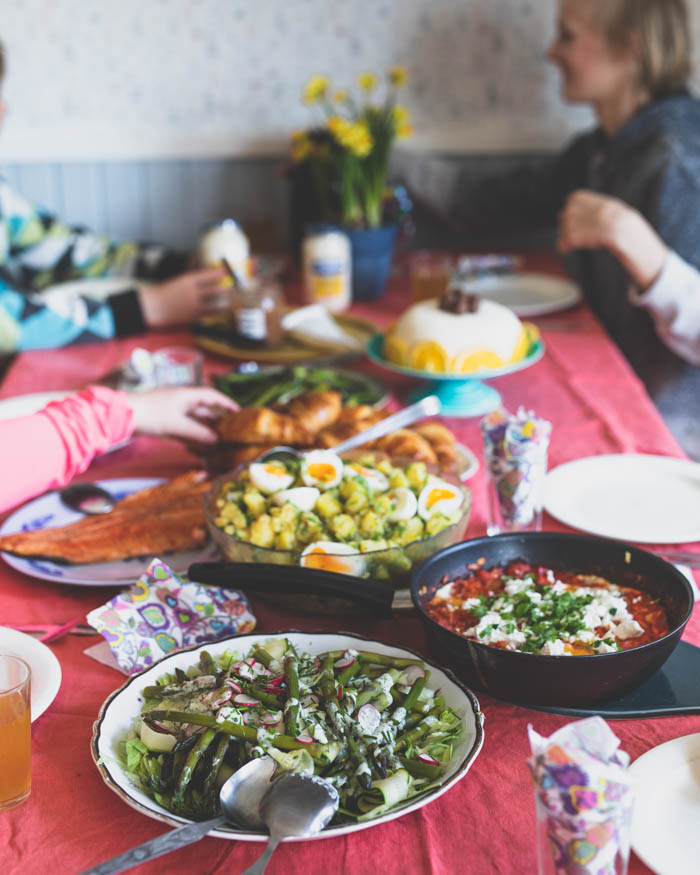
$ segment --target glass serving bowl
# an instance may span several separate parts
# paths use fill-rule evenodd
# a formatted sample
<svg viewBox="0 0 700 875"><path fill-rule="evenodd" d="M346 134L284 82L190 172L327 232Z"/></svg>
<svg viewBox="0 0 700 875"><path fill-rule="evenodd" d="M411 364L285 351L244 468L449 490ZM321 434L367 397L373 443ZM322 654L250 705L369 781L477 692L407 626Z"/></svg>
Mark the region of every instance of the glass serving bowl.
<svg viewBox="0 0 700 875"><path fill-rule="evenodd" d="M343 560L350 560L357 556L357 576L383 581L395 588L409 587L411 570L414 566L440 550L464 539L471 508L471 490L452 474L441 470L437 466L425 465L429 472L448 482L460 491L463 500L460 517L457 521L436 534L403 545L370 552L343 555ZM238 539L219 528L214 521L218 513L216 503L223 485L227 482L236 478L247 468L249 463L244 463L225 475L215 478L205 500L205 517L212 538L226 558L235 562L269 563L283 565L300 565L301 551L261 547ZM349 461L361 455L367 456L367 450L361 453L348 452L341 457ZM403 466L415 460L391 458L391 464L398 466ZM375 459L388 458L385 454L373 452Z"/></svg>

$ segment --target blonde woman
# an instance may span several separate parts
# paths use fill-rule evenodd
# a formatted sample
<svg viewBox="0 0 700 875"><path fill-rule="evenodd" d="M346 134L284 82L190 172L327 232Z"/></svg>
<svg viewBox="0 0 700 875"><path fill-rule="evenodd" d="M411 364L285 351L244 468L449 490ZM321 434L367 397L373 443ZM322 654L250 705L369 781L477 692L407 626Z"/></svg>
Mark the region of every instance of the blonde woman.
<svg viewBox="0 0 700 875"><path fill-rule="evenodd" d="M598 121L596 129L575 139L563 153L536 172L521 171L460 191L454 213L472 230L514 229L559 226L559 246L592 307L642 379L674 433L688 453L700 460L700 204L700 102L687 91L692 65L686 0L562 0L558 6L557 32L547 56L561 71L562 93L566 102L590 104Z"/></svg>

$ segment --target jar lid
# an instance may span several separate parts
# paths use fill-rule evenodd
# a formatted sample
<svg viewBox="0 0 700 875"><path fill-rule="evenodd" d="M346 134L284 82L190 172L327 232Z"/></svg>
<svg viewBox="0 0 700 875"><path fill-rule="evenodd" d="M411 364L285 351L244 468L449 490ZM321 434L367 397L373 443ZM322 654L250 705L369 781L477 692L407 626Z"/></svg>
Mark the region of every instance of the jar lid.
<svg viewBox="0 0 700 875"><path fill-rule="evenodd" d="M338 226L331 223L323 222L318 222L316 223L311 223L304 226L304 232L305 236L317 235L331 233L339 233L346 236L344 230Z"/></svg>

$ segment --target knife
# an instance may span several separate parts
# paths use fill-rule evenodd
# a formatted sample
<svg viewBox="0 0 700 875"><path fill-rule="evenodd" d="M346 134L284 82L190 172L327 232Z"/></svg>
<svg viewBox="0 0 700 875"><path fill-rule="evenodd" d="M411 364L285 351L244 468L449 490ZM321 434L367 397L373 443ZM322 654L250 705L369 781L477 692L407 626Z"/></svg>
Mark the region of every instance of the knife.
<svg viewBox="0 0 700 875"><path fill-rule="evenodd" d="M274 593L281 594L296 593L320 595L344 598L367 609L388 616L394 610L405 610L414 608L409 589L396 590L387 582L369 578L362 578L347 574L298 566L269 563L225 562L195 562L188 570L189 580L208 585L232 587L254 593Z"/></svg>

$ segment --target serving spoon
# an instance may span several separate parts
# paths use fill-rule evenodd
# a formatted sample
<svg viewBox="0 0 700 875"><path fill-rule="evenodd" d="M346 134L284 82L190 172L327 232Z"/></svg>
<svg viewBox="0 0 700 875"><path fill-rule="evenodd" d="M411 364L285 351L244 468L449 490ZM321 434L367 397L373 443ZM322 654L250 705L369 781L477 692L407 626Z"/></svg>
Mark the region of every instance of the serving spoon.
<svg viewBox="0 0 700 875"><path fill-rule="evenodd" d="M265 756L250 761L235 772L221 787L219 796L222 814L209 820L187 824L129 850L82 873L82 875L112 875L181 848L202 838L209 832L227 822L250 829L262 830L265 825L259 810L262 799L270 788L277 764L271 757Z"/></svg>
<svg viewBox="0 0 700 875"><path fill-rule="evenodd" d="M328 451L338 455L346 451L374 440L398 429L403 428L421 419L439 414L441 407L440 399L434 395L429 395L417 402L381 420L368 428L333 446ZM284 460L302 460L309 451L300 452L295 448L287 446L276 446L260 455L256 461L263 462L275 459Z"/></svg>
<svg viewBox="0 0 700 875"><path fill-rule="evenodd" d="M308 775L286 772L273 782L260 803L259 809L260 815L270 832L270 839L264 852L252 866L245 870L244 875L263 875L269 861L279 843L284 839L290 837L306 837L316 834L326 826L338 809L339 801L337 790L327 781L315 775Z"/></svg>
<svg viewBox="0 0 700 875"><path fill-rule="evenodd" d="M58 495L61 502L71 509L86 515L99 515L111 512L118 500L105 489L93 483L77 483L68 486L58 491Z"/></svg>

